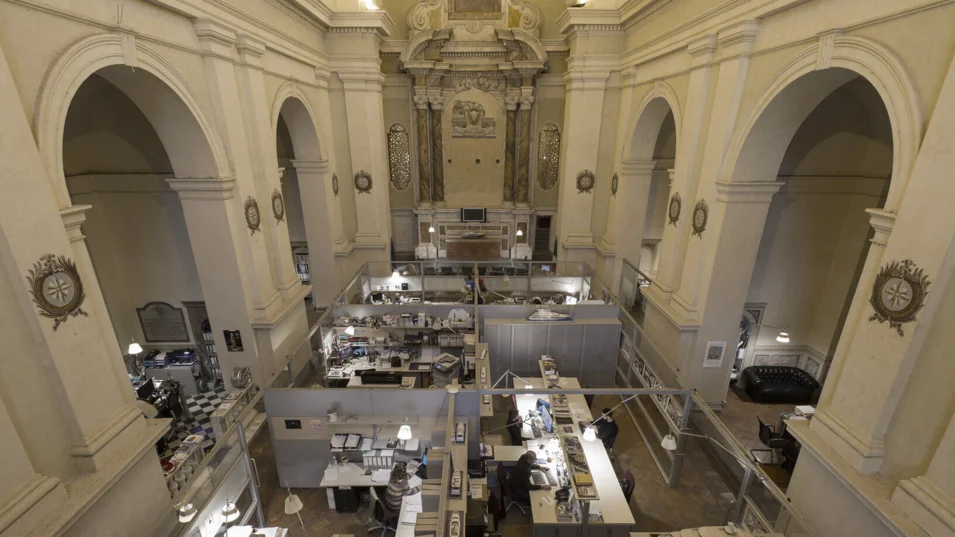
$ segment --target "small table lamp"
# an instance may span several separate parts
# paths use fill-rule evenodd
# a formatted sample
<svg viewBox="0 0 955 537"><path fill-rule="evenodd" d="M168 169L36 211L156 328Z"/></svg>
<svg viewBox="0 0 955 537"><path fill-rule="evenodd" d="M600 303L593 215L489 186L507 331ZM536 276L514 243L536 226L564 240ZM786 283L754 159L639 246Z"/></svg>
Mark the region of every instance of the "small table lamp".
<svg viewBox="0 0 955 537"><path fill-rule="evenodd" d="M409 425L401 425L397 434L397 437L400 441L400 446L403 450L406 446L406 441L412 439L412 433L411 429Z"/></svg>

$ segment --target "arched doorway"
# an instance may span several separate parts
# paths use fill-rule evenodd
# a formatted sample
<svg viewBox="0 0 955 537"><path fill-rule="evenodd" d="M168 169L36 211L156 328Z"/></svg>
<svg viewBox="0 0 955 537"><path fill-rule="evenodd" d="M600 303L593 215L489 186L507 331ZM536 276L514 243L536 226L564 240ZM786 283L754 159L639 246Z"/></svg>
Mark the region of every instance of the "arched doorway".
<svg viewBox="0 0 955 537"><path fill-rule="evenodd" d="M312 285L312 303L319 307L329 305L339 290L330 221L326 175L330 173L327 160L323 159L322 148L313 116L303 95L295 95L284 98L281 103L275 125L278 166L284 169L282 176L282 193L286 202L289 236L296 270L303 282ZM306 310L312 312L314 308Z"/></svg>
<svg viewBox="0 0 955 537"><path fill-rule="evenodd" d="M646 305L641 289L649 285L657 266L656 254L663 236L670 185L670 175L676 156L679 111L675 95L665 84L651 91L642 104L625 156L621 181L622 190L618 191L620 210L628 215L620 220L621 232L618 239L615 281L619 282L619 295L638 322L642 323Z"/></svg>
<svg viewBox="0 0 955 537"><path fill-rule="evenodd" d="M731 200L740 191L751 197L755 189L765 191L764 198L747 208L729 203L724 224L734 218L748 218L749 225L759 225L760 237L756 242L724 232L718 248L736 252L740 270L748 277L735 289L746 290L732 301L743 312L758 304L764 307L759 323L747 346L742 379L746 380L745 368L751 365L776 365L800 368L823 383L840 337L869 249L871 230L867 211L885 207L895 162L893 132L890 116L877 88L863 76L846 68L829 68L797 77L770 101L753 124L736 159L731 182L722 186L723 200ZM714 281L709 284L732 289L732 284ZM751 272L743 268L746 259L753 259Z"/></svg>
<svg viewBox="0 0 955 537"><path fill-rule="evenodd" d="M205 245L193 245L180 197L168 182L182 176L194 181L218 182L218 165L200 123L174 89L148 70L112 65L93 71L75 86L63 108L62 157L58 164L70 205L87 206L84 227L86 244L112 329L130 372L141 373L141 362L161 364L181 363L178 367L145 371L150 377L175 379L188 397L223 385L223 369L212 328L233 326L210 317L206 310L203 281L220 277L214 268L202 277L196 260ZM146 350L135 357L126 354L133 340ZM254 358L254 348L245 351Z"/></svg>

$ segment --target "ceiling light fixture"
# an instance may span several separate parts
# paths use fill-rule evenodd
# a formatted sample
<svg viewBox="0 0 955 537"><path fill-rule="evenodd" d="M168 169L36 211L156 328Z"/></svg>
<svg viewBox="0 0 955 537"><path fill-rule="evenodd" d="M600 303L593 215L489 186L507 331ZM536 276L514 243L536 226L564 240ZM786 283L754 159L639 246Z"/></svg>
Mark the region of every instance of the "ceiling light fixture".
<svg viewBox="0 0 955 537"><path fill-rule="evenodd" d="M790 338L788 332L783 331L782 330L776 338L776 341L782 343L790 343Z"/></svg>

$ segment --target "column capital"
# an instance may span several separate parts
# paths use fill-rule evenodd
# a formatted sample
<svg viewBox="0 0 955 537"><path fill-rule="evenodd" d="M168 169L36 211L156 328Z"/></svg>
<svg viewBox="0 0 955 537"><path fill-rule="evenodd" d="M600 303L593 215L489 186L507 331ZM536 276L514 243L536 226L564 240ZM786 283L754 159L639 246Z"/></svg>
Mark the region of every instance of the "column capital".
<svg viewBox="0 0 955 537"><path fill-rule="evenodd" d="M656 169L657 161L655 160L623 160L621 163L621 174L625 176L631 176L650 175Z"/></svg>
<svg viewBox="0 0 955 537"><path fill-rule="evenodd" d="M421 110L427 110L430 100L428 96L423 94L417 94L413 96L413 100L416 109Z"/></svg>
<svg viewBox="0 0 955 537"><path fill-rule="evenodd" d="M297 171L308 173L317 173L322 174L327 172L329 167L329 161L324 159L316 159L314 160L291 160L292 164Z"/></svg>
<svg viewBox="0 0 955 537"><path fill-rule="evenodd" d="M686 49L693 59L693 67L698 67L711 64L713 60L717 42L717 34L708 34L690 42Z"/></svg>
<svg viewBox="0 0 955 537"><path fill-rule="evenodd" d="M880 209L869 208L864 210L870 215L870 225L875 232L871 242L885 247L894 225L897 215Z"/></svg>
<svg viewBox="0 0 955 537"><path fill-rule="evenodd" d="M86 221L86 212L93 207L90 205L74 205L60 210L60 215L71 243L81 241L85 239L81 226Z"/></svg>
<svg viewBox="0 0 955 537"><path fill-rule="evenodd" d="M769 182L716 182L717 200L726 203L769 203L774 195L782 185L776 181Z"/></svg>
<svg viewBox="0 0 955 537"><path fill-rule="evenodd" d="M520 110L530 110L532 107L534 101L534 97L530 95L522 95L520 98Z"/></svg>
<svg viewBox="0 0 955 537"><path fill-rule="evenodd" d="M225 200L234 197L236 183L233 178L167 178L166 181L172 189L178 193L181 200Z"/></svg>
<svg viewBox="0 0 955 537"><path fill-rule="evenodd" d="M319 88L326 89L328 88L331 77L331 72L326 65L319 65L314 68L314 73L316 84Z"/></svg>
<svg viewBox="0 0 955 537"><path fill-rule="evenodd" d="M620 68L619 54L594 54L589 56L572 57L567 60L568 69L563 76L567 91L584 90L605 90L611 72Z"/></svg>
<svg viewBox="0 0 955 537"><path fill-rule="evenodd" d="M230 28L216 21L209 19L197 19L194 23L194 30L199 42L201 48L204 54L209 55L217 56L223 59L232 60L231 52L236 42L236 32Z"/></svg>
<svg viewBox="0 0 955 537"><path fill-rule="evenodd" d="M432 110L439 111L443 110L443 106L444 102L443 98L439 96L429 96L428 100L431 106Z"/></svg>
<svg viewBox="0 0 955 537"><path fill-rule="evenodd" d="M717 36L718 42L724 49L724 54L728 56L743 55L748 55L751 51L758 32L759 24L757 20L753 19L746 19L734 25L719 32Z"/></svg>
<svg viewBox="0 0 955 537"><path fill-rule="evenodd" d="M265 43L247 34L239 34L236 40L236 49L239 51L240 62L256 67L261 67L260 61L266 50Z"/></svg>

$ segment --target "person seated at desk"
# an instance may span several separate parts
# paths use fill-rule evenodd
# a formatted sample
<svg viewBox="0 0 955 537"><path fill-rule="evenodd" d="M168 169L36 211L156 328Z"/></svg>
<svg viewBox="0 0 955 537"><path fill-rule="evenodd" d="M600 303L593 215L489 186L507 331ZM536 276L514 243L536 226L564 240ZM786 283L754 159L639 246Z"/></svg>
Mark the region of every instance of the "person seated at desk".
<svg viewBox="0 0 955 537"><path fill-rule="evenodd" d="M385 493L384 503L387 508L396 513L400 511L402 503L402 498L407 495L411 495L420 491L419 487L412 488L409 484L409 477L406 462L397 462L393 466Z"/></svg>
<svg viewBox="0 0 955 537"><path fill-rule="evenodd" d="M605 449L612 449L616 437L619 431L619 428L612 415L612 409L606 408L602 410L603 416L593 423L597 428L596 435L603 442Z"/></svg>
<svg viewBox="0 0 955 537"><path fill-rule="evenodd" d="M517 408L513 408L509 411L507 423L507 430L510 436L512 446L521 446L523 442L522 433L523 425L523 421Z"/></svg>
<svg viewBox="0 0 955 537"><path fill-rule="evenodd" d="M531 490L549 490L551 485L537 485L532 482L531 470L538 469L545 471L548 469L537 464L537 454L533 451L528 451L519 459L514 467L511 471L508 484L509 484L510 493L514 500L529 503Z"/></svg>

